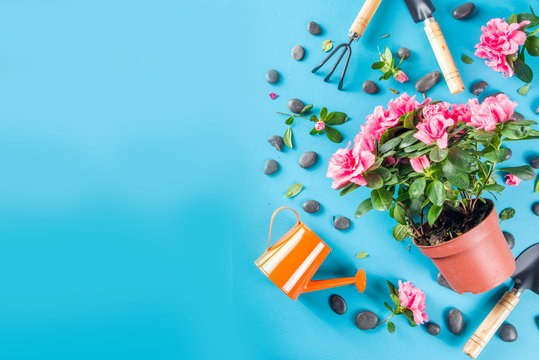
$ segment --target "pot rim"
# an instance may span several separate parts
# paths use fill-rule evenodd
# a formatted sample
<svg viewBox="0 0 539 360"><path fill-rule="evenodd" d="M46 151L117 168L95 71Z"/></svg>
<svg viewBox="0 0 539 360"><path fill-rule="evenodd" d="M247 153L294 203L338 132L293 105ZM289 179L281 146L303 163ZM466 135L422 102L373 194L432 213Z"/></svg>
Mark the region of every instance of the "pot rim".
<svg viewBox="0 0 539 360"><path fill-rule="evenodd" d="M488 202L492 204L491 210L489 213L482 221L466 232L448 241L443 242L439 244L425 246L417 244L415 238L412 239L415 246L419 248L424 250L442 248L440 247L450 246L462 240L465 235L475 230L485 223L493 214L497 218L495 223L498 223L498 216L496 210L495 212L495 207L494 202L490 199L484 199ZM478 241L471 241L469 245L471 245Z"/></svg>

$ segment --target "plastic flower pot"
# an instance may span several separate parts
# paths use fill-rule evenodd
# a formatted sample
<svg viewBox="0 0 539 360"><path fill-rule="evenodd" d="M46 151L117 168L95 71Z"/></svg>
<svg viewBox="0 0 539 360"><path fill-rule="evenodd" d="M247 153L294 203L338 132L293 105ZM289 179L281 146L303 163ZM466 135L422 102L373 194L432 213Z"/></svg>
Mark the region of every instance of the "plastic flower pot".
<svg viewBox="0 0 539 360"><path fill-rule="evenodd" d="M475 294L485 292L494 288L501 284L511 276L515 269L515 261L499 225L499 217L493 205L491 211L483 221L467 232L447 242L431 246L422 246L416 245L425 256L429 257L451 286L453 290L459 293L471 292Z"/></svg>

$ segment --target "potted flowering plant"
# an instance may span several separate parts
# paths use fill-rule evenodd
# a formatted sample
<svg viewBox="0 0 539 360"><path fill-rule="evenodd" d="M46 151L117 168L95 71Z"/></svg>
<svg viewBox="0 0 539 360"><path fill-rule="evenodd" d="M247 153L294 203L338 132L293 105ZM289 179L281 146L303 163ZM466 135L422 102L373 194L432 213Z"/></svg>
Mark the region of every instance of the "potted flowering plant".
<svg viewBox="0 0 539 360"><path fill-rule="evenodd" d="M504 172L507 186L517 185L522 180L532 180L536 174L530 166L498 167L508 157L507 149L501 146L504 142L539 138L539 132L531 129L534 121L512 119L516 104L504 94L488 97L480 104L474 97L465 104L453 104L427 99L421 103L405 94L389 102L388 108L377 106L351 144L337 151L329 161L327 176L333 179L332 187L340 190L343 196L363 185L371 189L370 197L359 203L355 216L359 217L371 210L387 211L398 223L393 230L394 239L401 240L411 237L422 253L431 258L455 291L479 293L492 289L507 279L514 272L515 262L498 224L498 216L492 201L484 198L485 193L500 193L505 187L496 181Z"/></svg>

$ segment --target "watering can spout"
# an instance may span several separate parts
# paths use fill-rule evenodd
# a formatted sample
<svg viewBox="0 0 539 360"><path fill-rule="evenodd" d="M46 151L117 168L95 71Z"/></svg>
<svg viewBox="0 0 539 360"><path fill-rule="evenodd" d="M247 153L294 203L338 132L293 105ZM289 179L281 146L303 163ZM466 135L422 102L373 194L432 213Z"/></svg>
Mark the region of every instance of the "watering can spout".
<svg viewBox="0 0 539 360"><path fill-rule="evenodd" d="M365 288L366 284L366 277L365 273L363 269L359 269L355 276L356 277L342 278L322 280L315 280L309 281L306 285L304 292L308 292L315 291L337 287L351 284L355 284L359 292L363 292Z"/></svg>

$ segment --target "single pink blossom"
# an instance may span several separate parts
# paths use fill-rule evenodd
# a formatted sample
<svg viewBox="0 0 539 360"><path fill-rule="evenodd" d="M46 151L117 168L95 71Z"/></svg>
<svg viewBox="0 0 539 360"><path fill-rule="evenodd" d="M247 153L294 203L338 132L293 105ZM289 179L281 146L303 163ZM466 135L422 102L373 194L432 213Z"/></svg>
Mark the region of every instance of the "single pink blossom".
<svg viewBox="0 0 539 360"><path fill-rule="evenodd" d="M427 97L421 104L415 100L415 95L411 97L406 93L404 93L397 98L390 100L388 104L388 108L392 117L397 119L402 115L416 109L421 106L433 100Z"/></svg>
<svg viewBox="0 0 539 360"><path fill-rule="evenodd" d="M460 122L468 122L471 120L471 116L472 114L470 108L465 104L455 104L451 106L450 116L454 121L455 123Z"/></svg>
<svg viewBox="0 0 539 360"><path fill-rule="evenodd" d="M482 34L480 38L480 43L475 46L476 50L474 54L481 58L486 59L485 63L494 70L498 72L502 72L502 77L513 76L514 72L511 66L507 60L507 55L512 55L518 52L519 46L523 45L526 39L526 35L520 28L530 23L530 21L526 20L520 23L515 23L509 24L503 19L495 18L488 21L486 26L481 27Z"/></svg>
<svg viewBox="0 0 539 360"><path fill-rule="evenodd" d="M447 148L448 142L448 138L447 127L454 125L454 120L450 118L446 118L443 114L430 115L429 113L426 117L424 113L424 117L422 121L416 125L418 131L414 135L414 137L428 145L432 144L435 139L438 147L442 149Z"/></svg>
<svg viewBox="0 0 539 360"><path fill-rule="evenodd" d="M409 281L405 282L400 281L399 279L398 283L399 287L398 292L399 299L402 306L409 309L413 313L414 322L419 325L430 320L425 312L426 305L425 302L426 297L424 293L420 289L416 287Z"/></svg>
<svg viewBox="0 0 539 360"><path fill-rule="evenodd" d="M400 70L397 72L398 73L393 75L394 79L401 83L408 81L408 78L404 71Z"/></svg>
<svg viewBox="0 0 539 360"><path fill-rule="evenodd" d="M333 178L332 188L337 189L341 188L351 182L362 186L367 184L366 180L360 175L364 172L375 162L375 156L371 151L359 150L354 151L355 147L350 150L351 142L349 142L347 148L342 148L337 150L330 159L327 174L327 178Z"/></svg>
<svg viewBox="0 0 539 360"><path fill-rule="evenodd" d="M353 150L357 153L361 151L368 151L374 153L375 149L374 140L374 136L369 132L367 130L364 126L360 126L362 130L360 133L358 133L354 139L354 143Z"/></svg>
<svg viewBox="0 0 539 360"><path fill-rule="evenodd" d="M508 121L518 103L512 101L504 94L498 94L497 96L485 98L480 105L476 98L468 100L468 105L471 111L471 119L469 124L476 127L487 131L491 131L495 129L497 123L502 123Z"/></svg>
<svg viewBox="0 0 539 360"><path fill-rule="evenodd" d="M269 95L272 100L276 99L278 96L278 95L272 92L269 94Z"/></svg>
<svg viewBox="0 0 539 360"><path fill-rule="evenodd" d="M521 179L516 176L512 174L508 174L506 175L505 176L505 181L508 186L518 186L521 181Z"/></svg>
<svg viewBox="0 0 539 360"><path fill-rule="evenodd" d="M445 118L450 118L451 114L450 110L451 106L451 104L447 102L441 102L434 104L426 105L421 112L422 116L422 118L429 118L435 115L441 115Z"/></svg>
<svg viewBox="0 0 539 360"><path fill-rule="evenodd" d="M422 172L424 168L428 167L430 165L430 161L426 155L425 155L415 158L410 158L409 160L412 167L416 172Z"/></svg>
<svg viewBox="0 0 539 360"><path fill-rule="evenodd" d="M319 131L323 130L325 127L325 122L323 121L318 121L317 123L316 121L315 128L318 132Z"/></svg>

